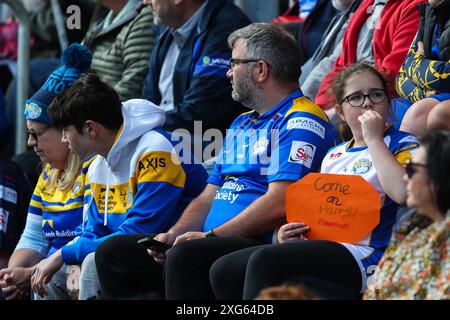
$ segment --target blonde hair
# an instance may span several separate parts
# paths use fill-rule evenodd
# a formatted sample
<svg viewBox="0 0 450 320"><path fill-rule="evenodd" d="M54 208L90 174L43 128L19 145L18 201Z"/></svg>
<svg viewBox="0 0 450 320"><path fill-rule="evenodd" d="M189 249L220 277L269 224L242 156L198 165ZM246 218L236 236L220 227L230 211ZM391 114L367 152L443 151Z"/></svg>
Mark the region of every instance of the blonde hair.
<svg viewBox="0 0 450 320"><path fill-rule="evenodd" d="M44 184L48 191L53 191L55 188L61 191L65 192L71 189L79 175L82 165L82 161L78 155L70 149L67 161L65 170L55 169L57 168L51 168L49 164L47 164L44 170L49 169L48 178Z"/></svg>

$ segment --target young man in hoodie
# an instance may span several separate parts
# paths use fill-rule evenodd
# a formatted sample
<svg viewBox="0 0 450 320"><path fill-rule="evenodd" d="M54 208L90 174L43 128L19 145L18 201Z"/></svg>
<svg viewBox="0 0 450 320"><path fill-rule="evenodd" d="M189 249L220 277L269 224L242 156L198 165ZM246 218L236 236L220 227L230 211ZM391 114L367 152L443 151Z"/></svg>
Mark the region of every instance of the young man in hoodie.
<svg viewBox="0 0 450 320"><path fill-rule="evenodd" d="M92 163L87 175L85 202L85 216L82 228L76 238L57 254L49 258L34 275L32 280L33 290L39 294L45 294L43 286L64 263L71 265L83 263L80 279L85 265L89 260L89 271L95 273L93 266L93 253L104 240L115 235L157 233L166 231L176 222L188 203L202 192L206 184L207 175L202 166L192 161L188 163L181 163L168 134L159 128L165 123L165 114L163 110L147 100L134 99L121 103L116 92L94 74L87 74L74 83L66 92L56 98L49 108L49 113L56 124L63 128L63 137L72 149L84 158L94 154L99 155Z"/></svg>

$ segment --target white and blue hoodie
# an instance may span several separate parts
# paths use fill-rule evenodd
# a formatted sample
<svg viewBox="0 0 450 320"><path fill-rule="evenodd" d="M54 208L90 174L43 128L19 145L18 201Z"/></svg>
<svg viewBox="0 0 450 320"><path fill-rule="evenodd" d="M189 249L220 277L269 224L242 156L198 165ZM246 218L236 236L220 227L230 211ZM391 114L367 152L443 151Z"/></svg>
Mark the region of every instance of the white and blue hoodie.
<svg viewBox="0 0 450 320"><path fill-rule="evenodd" d="M202 192L206 185L207 173L200 164L187 164L181 163L168 134L159 128L165 123L165 114L163 110L147 100L133 99L122 104L122 111L124 122L106 159L98 155L91 164L87 174L86 191L84 199L84 215L83 224L74 240L62 248L62 256L65 264L79 264L105 240L113 235L153 233L165 232L176 222L187 205Z"/></svg>

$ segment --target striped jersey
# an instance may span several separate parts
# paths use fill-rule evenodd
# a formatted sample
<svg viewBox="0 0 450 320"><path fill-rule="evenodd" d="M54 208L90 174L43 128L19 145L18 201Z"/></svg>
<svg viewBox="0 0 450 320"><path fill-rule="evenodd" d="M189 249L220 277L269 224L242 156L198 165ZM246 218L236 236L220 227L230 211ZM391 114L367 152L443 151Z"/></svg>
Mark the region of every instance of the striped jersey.
<svg viewBox="0 0 450 320"><path fill-rule="evenodd" d="M73 187L68 191L61 191L56 188L49 190L46 186L52 169L50 165L46 165L39 178L30 201L29 210L25 229L15 250L24 248L37 251L44 256L49 256L55 251L59 249L75 237L77 227L81 224L87 171L94 158L92 157L84 161L81 172L74 183Z"/></svg>

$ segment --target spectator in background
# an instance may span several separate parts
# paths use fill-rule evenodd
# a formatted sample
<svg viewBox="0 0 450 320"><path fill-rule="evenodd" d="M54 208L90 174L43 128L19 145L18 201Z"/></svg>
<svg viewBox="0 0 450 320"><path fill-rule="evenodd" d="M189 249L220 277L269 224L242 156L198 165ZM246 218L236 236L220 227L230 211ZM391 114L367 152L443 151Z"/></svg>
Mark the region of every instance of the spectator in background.
<svg viewBox="0 0 450 320"><path fill-rule="evenodd" d="M317 1L315 0L299 0L300 10L299 16L301 19L305 19L313 10L316 5Z"/></svg>
<svg viewBox="0 0 450 320"><path fill-rule="evenodd" d="M141 0L95 0L108 10L99 11L99 17L89 29L84 38L83 42L91 51L93 55L91 69L118 92L121 101L140 97L145 76L148 71L148 62L154 43L154 31L152 27L152 10L143 5ZM31 79L33 83L31 87L35 88L41 85L47 75L57 65L40 63L35 65L31 62L30 69ZM8 109L15 108L16 98L8 97ZM87 19L88 15L86 11L81 12L82 19ZM14 120L12 113L9 117L10 121Z"/></svg>
<svg viewBox="0 0 450 320"><path fill-rule="evenodd" d="M364 296L365 299L393 299L398 300L411 299L437 299L446 300L450 299L450 287L449 278L450 264L449 260L450 238L450 177L449 173L450 153L450 131L436 131L426 134L421 140L422 146L414 153L412 162L408 163L404 179L407 183L407 197L406 202L409 208L414 208L415 212L398 227L374 275L371 279Z"/></svg>
<svg viewBox="0 0 450 320"><path fill-rule="evenodd" d="M359 175L374 187L380 194L382 201L379 224L358 243L340 243L332 241L308 240L304 234L310 228L301 221L288 223L281 226L278 232L278 245L269 245L249 248L225 255L214 263L209 271L214 294L217 299L254 299L263 288L278 285L296 276L318 280L344 287L357 293L365 289L367 274L371 271L369 267L377 264L388 244L396 218L398 203L404 203L406 196L406 187L402 179L404 172L403 165L406 159L411 159L411 150L419 146L415 138L409 134L401 132L388 124L389 102L387 95L387 86L381 74L366 64L355 64L343 70L334 83L333 90L336 96L336 113L350 128L353 138L329 150L323 161L320 169L322 173Z"/></svg>
<svg viewBox="0 0 450 320"><path fill-rule="evenodd" d="M332 70L323 80L316 96L315 102L324 109L331 109L334 105L332 90L332 84L337 74L345 67L357 62L371 63L388 80L389 95L393 97L397 96L393 86L395 78L407 53L419 25L419 15L416 7L419 3L423 3L427 0L363 0L351 19L344 34L342 52L335 62ZM332 108L330 114L335 114Z"/></svg>
<svg viewBox="0 0 450 320"><path fill-rule="evenodd" d="M166 110L167 118L163 129L171 132L177 129L187 129L192 136L194 132L194 121L202 121L203 130L214 128L219 129L224 133L234 118L246 110L242 105L231 98L232 85L226 75L231 52L225 42L231 32L251 23L241 10L229 1L225 0L188 0L174 1L144 0L145 4L152 6L154 13L154 23L162 27L161 34L151 56L150 63L150 69L146 78L142 96ZM196 137L201 145L202 136Z"/></svg>
<svg viewBox="0 0 450 320"><path fill-rule="evenodd" d="M0 269L7 267L10 256L19 240L24 228L27 214L27 210L31 195L31 190L29 182L23 172L18 165L6 158L0 155Z"/></svg>
<svg viewBox="0 0 450 320"><path fill-rule="evenodd" d="M83 42L93 54L91 70L95 72L99 77L117 92L121 101L140 97L145 77L149 70L148 61L154 45L155 35L152 23L153 16L151 8L144 6L141 0L96 0L96 2L109 9L100 16L89 30Z"/></svg>
<svg viewBox="0 0 450 320"><path fill-rule="evenodd" d="M329 0L317 0L315 5L304 20L300 25L296 38L303 56L301 63L302 66L307 60L311 58L320 44L322 36L333 18L337 12L335 8ZM300 16L303 9L301 7Z"/></svg>
<svg viewBox="0 0 450 320"><path fill-rule="evenodd" d="M50 0L44 0L42 6L30 14L31 32L34 38L30 53L31 59L40 58L51 58L57 60L54 62L59 62L59 58L62 50L61 45L59 41L55 19ZM87 31L91 22L92 15L94 11L94 4L92 0L59 0L59 4L63 15L64 26L64 30L67 36L68 44L81 42ZM68 25L65 23L70 15L66 9L71 6L78 6L81 12L80 23L80 28L68 28ZM57 67L57 64L52 67Z"/></svg>
<svg viewBox="0 0 450 320"><path fill-rule="evenodd" d="M412 105L406 113L402 123L401 130L410 132L416 135L423 135L427 130L436 129L450 129L450 0L428 0L429 5L421 4L419 8L421 18L418 33L398 75L396 84L398 93Z"/></svg>
<svg viewBox="0 0 450 320"><path fill-rule="evenodd" d="M35 93L27 102L24 115L27 120L28 136L28 145L33 148L45 165L31 199L25 229L9 261L8 268L0 270L0 286L8 299L22 299L28 297L31 277L36 268L38 262L62 247L74 238L76 228L82 223L85 185L85 174L91 161L82 162L78 155L69 149L67 143L62 141L62 131L55 126L48 114L48 106L59 92L67 88L83 72L90 68L91 56L85 47L75 44L68 47L64 52L61 61L63 66L53 72L40 90ZM51 283L46 287L52 299L61 298L69 298L65 289L65 275L63 270L58 276L58 280Z"/></svg>
<svg viewBox="0 0 450 320"><path fill-rule="evenodd" d="M272 23L278 23L294 35L300 48L301 58L301 65L311 58L317 48L320 44L322 36L336 13L336 10L330 1L326 0L302 0L295 2L288 10L286 13L272 20Z"/></svg>
<svg viewBox="0 0 450 320"><path fill-rule="evenodd" d="M185 208L205 188L207 175L202 166L191 159L186 163L181 162L167 133L160 129L165 120L165 114L163 110L152 103L142 99L134 99L121 103L117 93L94 74L86 74L54 100L49 109L50 114L56 123L64 129L64 138L72 149L84 157L98 154L87 172L88 179L85 212L87 219L84 229L78 230L76 239L51 256L40 262L32 279L33 290L40 296L47 295L43 284L49 279L65 264L78 265L82 263L80 278L91 284L83 293L80 282L80 299L87 299L97 295L97 278L95 270L94 253L99 245L110 238L121 235L165 232L176 222ZM131 252L121 252L121 256L131 255ZM138 265L129 267L140 269L145 266ZM137 286L148 285L139 280ZM141 253L146 254L145 248L141 247ZM160 281L152 284L156 287L160 285Z"/></svg>
<svg viewBox="0 0 450 320"><path fill-rule="evenodd" d="M210 265L219 257L229 252L272 241L273 230L283 222L285 214L284 203L284 191L287 186L312 171L317 170L326 150L334 144L336 137L323 111L302 95L298 85L300 69L300 53L294 38L280 26L269 24L251 24L232 33L227 40L233 52L228 76L233 85L232 97L253 110L236 118L226 136L224 146L204 191L190 203L177 223L167 232L156 235L156 239L174 246L168 251L165 265L166 299L212 299L208 275ZM157 263L164 263L165 254L149 251L155 259L138 249L138 235L109 239L96 252L97 271L107 298L128 298L138 284L147 282L147 287L162 278L162 274L151 273ZM137 266L147 266L139 270Z"/></svg>
<svg viewBox="0 0 450 320"><path fill-rule="evenodd" d="M56 64L60 63L58 58L61 53L61 45L59 41L57 28L50 0L17 0L23 3L25 9L28 13L30 20L31 41L30 45L30 59L45 58L57 59ZM79 7L82 13L79 28L68 28L67 23L63 23L64 31L67 37L68 43L80 42L83 38L90 24L95 2L91 0L60 0L58 1L63 17L62 21L66 21L72 11L67 12L68 7L73 6ZM3 25L15 25L20 23L13 10L7 5L0 4L2 15L5 20ZM17 39L14 40L14 53L10 54L6 58L17 59ZM17 38L17 30L10 30L11 36ZM1 52L0 57L5 58ZM6 44L1 43L0 47Z"/></svg>
<svg viewBox="0 0 450 320"><path fill-rule="evenodd" d="M333 68L333 64L342 51L342 43L344 32L353 13L358 7L362 0L333 0L331 2L337 13L331 21L328 27L324 32L320 43L313 55L302 67L302 71L300 79L300 85L304 94L311 99L314 100L322 80Z"/></svg>

